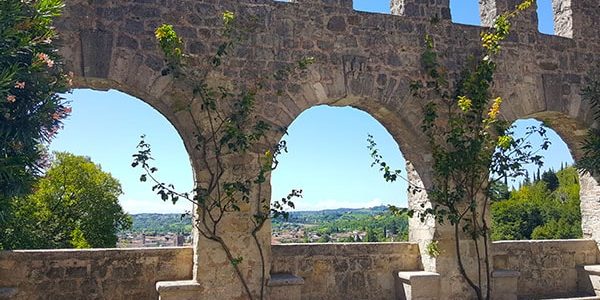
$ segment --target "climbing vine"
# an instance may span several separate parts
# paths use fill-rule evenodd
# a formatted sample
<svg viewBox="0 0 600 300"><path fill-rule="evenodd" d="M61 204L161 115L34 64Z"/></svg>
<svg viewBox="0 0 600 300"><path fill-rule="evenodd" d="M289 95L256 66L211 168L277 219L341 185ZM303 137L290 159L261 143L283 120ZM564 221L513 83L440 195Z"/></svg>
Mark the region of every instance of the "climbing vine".
<svg viewBox="0 0 600 300"><path fill-rule="evenodd" d="M134 156L133 167L141 167L143 172L139 180L153 182L152 189L165 201L177 202L180 198L191 202L196 206L194 226L201 236L208 240L218 243L226 255L248 298L255 298L240 268L245 258L234 253L221 232L223 222L230 214L248 210L253 211L251 234L261 258L261 286L259 299L264 299L267 273L265 255L257 234L271 217L288 217L287 209L294 209L294 200L302 195L302 190L293 190L284 198L272 202L264 196L263 187L269 175L278 165L278 156L287 151L285 140L272 144L267 139L269 133L278 131L285 132L284 128L276 128L255 114L256 103L265 96L265 88L275 82L289 80L305 71L313 62L313 58L303 58L294 65L290 65L242 86L222 79L217 84L210 80L211 72L222 69L229 54L252 28L252 19L240 21L232 12L227 11L222 14L223 21L222 42L206 63L208 69L199 69L194 62L199 58L183 53L184 42L177 34L172 25L164 24L156 29L155 34L166 60L167 66L162 75L171 75L178 81L193 87L189 97L177 100L185 104L180 110L188 114L193 123L196 144L194 148L203 160L200 164L208 178L197 182L194 192L178 192L173 185L164 183L156 177L157 168L151 165L151 147L143 137L138 146L138 151ZM251 153L262 153L251 159L254 163L244 164L244 170L234 170L226 163L235 160L248 161Z"/></svg>
<svg viewBox="0 0 600 300"><path fill-rule="evenodd" d="M483 51L481 55L470 57L460 74L454 79L439 62L433 37L427 34L424 39L425 49L421 56L424 76L410 84L412 96L422 104L423 114L421 127L432 153L433 186L426 190L432 207L426 207L424 203L418 211L390 207L393 212L415 214L423 221L430 216L441 224L449 223L453 229L455 250L459 272L475 293L478 299L490 299L491 288L489 251L490 231L487 218L491 196L491 188L496 182L524 175L526 164L542 165L542 158L528 140L531 135L538 134L544 139L539 149L547 149L550 143L545 136L546 129L542 127L529 127L524 138L513 138L513 128L498 117L503 100L499 97L492 97L490 90L493 84L497 56L501 49L501 43L509 36L512 19L532 5L535 0L527 0L516 6L514 10L499 15L490 30L481 34ZM398 170L393 170L384 160L377 148L373 137L369 136L368 140L374 167L379 167L386 181L405 179ZM477 271L475 275L467 273L464 261L465 252L460 242L462 235L470 238L476 257ZM416 193L426 189L409 181L409 192ZM441 249L433 248L431 243L426 250L439 255Z"/></svg>

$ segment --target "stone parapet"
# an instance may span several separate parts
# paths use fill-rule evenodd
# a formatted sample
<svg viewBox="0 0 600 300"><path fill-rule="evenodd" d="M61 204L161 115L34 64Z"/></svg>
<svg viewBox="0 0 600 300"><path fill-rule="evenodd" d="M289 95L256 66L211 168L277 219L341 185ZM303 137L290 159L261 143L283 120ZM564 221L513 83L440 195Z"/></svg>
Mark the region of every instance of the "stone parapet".
<svg viewBox="0 0 600 300"><path fill-rule="evenodd" d="M193 252L191 247L166 248L110 249L10 251L0 252L0 299L153 299L158 297L154 287L156 281L171 279L192 279L192 258Z"/></svg>
<svg viewBox="0 0 600 300"><path fill-rule="evenodd" d="M342 243L340 244L289 244L272 246L272 268L271 273L288 273L303 278L304 283L301 287L301 299L395 299L395 288L394 275L399 271L412 271L421 269L418 243Z"/></svg>
<svg viewBox="0 0 600 300"><path fill-rule="evenodd" d="M520 272L512 270L496 270L491 273L492 281L492 294L495 300L518 300L518 281L520 274Z"/></svg>
<svg viewBox="0 0 600 300"><path fill-rule="evenodd" d="M518 298L563 297L576 295L586 292L579 289L581 277L577 272L578 266L595 264L598 260L598 248L594 240L530 240L526 241L500 241L492 243L494 270L509 270L519 272L520 276L517 285Z"/></svg>

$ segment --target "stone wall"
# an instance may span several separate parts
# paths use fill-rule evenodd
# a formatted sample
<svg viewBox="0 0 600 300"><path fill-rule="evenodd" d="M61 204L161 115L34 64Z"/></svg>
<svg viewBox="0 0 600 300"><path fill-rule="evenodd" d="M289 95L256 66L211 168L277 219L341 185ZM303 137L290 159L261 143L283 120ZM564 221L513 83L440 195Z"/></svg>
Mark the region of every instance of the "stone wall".
<svg viewBox="0 0 600 300"><path fill-rule="evenodd" d="M492 243L492 250L494 254L494 269L511 270L519 271L518 288L519 299L538 299L542 297L555 297L572 296L578 294L578 285L584 282L578 282L577 267L582 265L597 264L599 256L598 248L594 240L559 240L531 241L501 241ZM588 278L580 276L580 280L584 281Z"/></svg>
<svg viewBox="0 0 600 300"><path fill-rule="evenodd" d="M0 252L0 299L156 299L155 282L168 279L187 280L192 279L192 247L173 248L66 250L12 251ZM392 299L396 297L394 284L395 272L421 270L421 259L417 243L353 243L349 244L289 244L272 246L272 273L290 273L302 277L305 281L301 291L302 299ZM600 255L595 240L556 240L552 241L501 241L492 243L495 270L519 270L518 293L520 299L569 296L581 294L577 286L586 286L587 276L578 278L578 266L600 263Z"/></svg>
<svg viewBox="0 0 600 300"><path fill-rule="evenodd" d="M191 247L175 247L173 248L113 249L14 251L0 252L0 299L109 299L113 300L124 299L157 299L158 295L155 290L155 282L170 279L192 279L192 267L193 251Z"/></svg>
<svg viewBox="0 0 600 300"><path fill-rule="evenodd" d="M302 299L395 299L394 282L395 272L403 270L418 270L422 269L418 245L415 243L353 243L349 244L298 244L272 245L272 273L290 273L302 277L305 282L301 290Z"/></svg>

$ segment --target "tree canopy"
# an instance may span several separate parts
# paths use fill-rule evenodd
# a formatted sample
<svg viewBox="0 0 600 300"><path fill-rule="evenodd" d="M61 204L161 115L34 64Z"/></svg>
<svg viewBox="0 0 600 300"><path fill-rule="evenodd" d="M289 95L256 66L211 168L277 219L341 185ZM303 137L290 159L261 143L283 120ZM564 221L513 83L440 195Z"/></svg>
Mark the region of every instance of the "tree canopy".
<svg viewBox="0 0 600 300"><path fill-rule="evenodd" d="M40 176L47 160L44 144L48 142L60 128L62 119L70 113L71 109L57 93L67 92L70 87L71 77L65 73L53 42L56 35L51 22L60 12L62 5L61 0L43 0L33 1L5 0L0 2L0 67L0 232L7 228L10 217L9 208L12 197L28 193L36 178ZM2 238L0 238L0 249L2 249Z"/></svg>
<svg viewBox="0 0 600 300"><path fill-rule="evenodd" d="M117 240L117 231L127 229L131 226L131 218L122 209L118 202L118 196L122 193L120 183L108 173L103 171L88 158L67 153L55 153L55 158L52 162L52 166L46 173L35 185L35 192L27 197L16 198L11 203L11 210L13 214L12 223L8 232L11 239L6 245L10 248L66 248L115 247Z"/></svg>
<svg viewBox="0 0 600 300"><path fill-rule="evenodd" d="M511 192L507 199L494 202L491 207L492 217L492 239L497 240L559 239L582 238L578 174L574 167L569 167L558 172L548 171L544 172L541 179L524 185L517 190Z"/></svg>
<svg viewBox="0 0 600 300"><path fill-rule="evenodd" d="M23 1L17 0L0 1L0 75L0 197L27 192L27 183L31 183L34 177L40 175L44 165L44 148L39 145L49 142L61 126L61 121L72 111L58 94L69 90L71 79L69 75L65 74L52 39L57 35L52 26L52 19L59 15L62 5L60 0Z"/></svg>

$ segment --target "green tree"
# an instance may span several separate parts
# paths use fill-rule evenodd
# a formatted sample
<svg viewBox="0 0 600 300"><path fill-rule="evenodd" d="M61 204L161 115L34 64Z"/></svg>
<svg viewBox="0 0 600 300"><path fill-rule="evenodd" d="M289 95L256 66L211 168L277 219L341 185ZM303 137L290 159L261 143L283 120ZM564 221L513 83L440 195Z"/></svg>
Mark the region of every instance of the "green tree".
<svg viewBox="0 0 600 300"><path fill-rule="evenodd" d="M379 242L379 238L377 236L373 227L369 226L366 231L366 236L365 238L366 242Z"/></svg>
<svg viewBox="0 0 600 300"><path fill-rule="evenodd" d="M551 192L555 191L558 187L559 186L559 182L558 178L556 174L553 170L547 170L542 174L541 179L544 183L545 182L547 187L550 191Z"/></svg>
<svg viewBox="0 0 600 300"><path fill-rule="evenodd" d="M553 191L544 180L523 187L510 193L509 200L493 203L491 207L492 217L492 240L550 239L582 238L578 175L575 167L567 167L557 173L552 172L556 180L556 186Z"/></svg>
<svg viewBox="0 0 600 300"><path fill-rule="evenodd" d="M118 196L122 193L120 183L108 173L103 171L88 158L67 153L55 153L55 158L45 175L35 185L35 192L29 196L16 199L13 203L13 208L15 212L12 248L64 248L115 247L117 240L117 231L131 228L131 217L124 212L118 202ZM21 229L15 227L19 225L26 225Z"/></svg>
<svg viewBox="0 0 600 300"><path fill-rule="evenodd" d="M40 163L43 154L38 144L49 141L59 128L61 119L70 112L56 92L66 92L68 79L62 72L62 66L51 41L55 34L51 26L52 18L58 15L62 6L61 2L54 0L28 1L9 0L0 2L0 62L0 181L0 187L4 195L21 190L20 183L41 172Z"/></svg>
<svg viewBox="0 0 600 300"><path fill-rule="evenodd" d="M45 151L42 145L50 141L61 126L61 120L72 111L58 94L69 90L71 78L64 73L60 58L53 43L53 39L56 34L52 26L52 19L59 15L62 5L61 0L40 0L36 1L4 0L0 2L0 219L0 250L13 230L8 227L8 222L15 222L10 210L12 197L28 193L36 178L40 176L45 162Z"/></svg>
<svg viewBox="0 0 600 300"><path fill-rule="evenodd" d="M491 200L494 201L500 201L508 199L510 195L510 192L507 184L497 181L493 181L490 185L489 191Z"/></svg>

